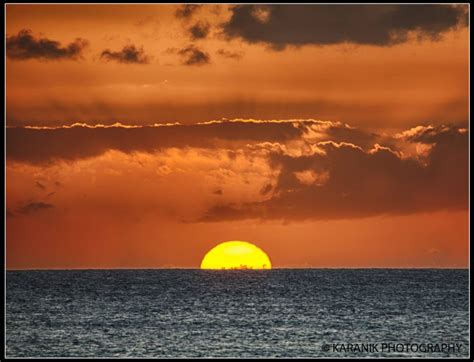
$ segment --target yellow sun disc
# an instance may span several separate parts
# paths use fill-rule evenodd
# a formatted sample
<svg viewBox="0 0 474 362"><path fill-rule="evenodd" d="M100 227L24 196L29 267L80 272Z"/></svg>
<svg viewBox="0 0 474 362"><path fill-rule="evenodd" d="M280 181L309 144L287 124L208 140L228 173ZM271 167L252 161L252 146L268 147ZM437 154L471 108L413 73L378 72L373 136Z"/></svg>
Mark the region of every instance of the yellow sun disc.
<svg viewBox="0 0 474 362"><path fill-rule="evenodd" d="M256 246L250 243L242 241L227 241L218 245L209 251L204 257L201 263L201 269L271 269L271 263L267 254L262 250Z"/></svg>

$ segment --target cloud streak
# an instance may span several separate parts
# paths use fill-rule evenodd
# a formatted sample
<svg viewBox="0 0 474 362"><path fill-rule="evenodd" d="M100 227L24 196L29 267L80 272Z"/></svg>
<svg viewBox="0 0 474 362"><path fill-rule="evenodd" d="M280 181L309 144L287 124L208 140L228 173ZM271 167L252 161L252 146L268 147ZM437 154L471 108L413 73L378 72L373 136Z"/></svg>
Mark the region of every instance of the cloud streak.
<svg viewBox="0 0 474 362"><path fill-rule="evenodd" d="M148 126L126 125L118 123L111 125L91 125L78 123L71 125L56 127L29 126L25 127L7 127L7 160L30 163L47 163L56 160L73 160L98 156L110 150L115 150L127 153L134 152L153 152L172 147L189 147L212 148L225 147L233 149L244 147L269 151L276 150L291 154L304 154L323 153L327 142L331 142L349 145L368 151L381 144L390 148L399 154L415 152L410 145L419 145L424 143L427 150L441 138L459 134L464 129L452 127L436 128L434 132L432 126L420 126L393 136L376 134L338 122L314 120L228 120L203 122L191 125L171 124L157 124Z"/></svg>
<svg viewBox="0 0 474 362"><path fill-rule="evenodd" d="M26 215L29 215L37 212L43 210L50 209L54 207L55 206L49 203L41 202L31 201L22 206L18 209L18 213Z"/></svg>
<svg viewBox="0 0 474 362"><path fill-rule="evenodd" d="M216 54L224 58L238 60L242 59L244 55L244 53L239 51L231 51L224 49L218 49L216 52Z"/></svg>

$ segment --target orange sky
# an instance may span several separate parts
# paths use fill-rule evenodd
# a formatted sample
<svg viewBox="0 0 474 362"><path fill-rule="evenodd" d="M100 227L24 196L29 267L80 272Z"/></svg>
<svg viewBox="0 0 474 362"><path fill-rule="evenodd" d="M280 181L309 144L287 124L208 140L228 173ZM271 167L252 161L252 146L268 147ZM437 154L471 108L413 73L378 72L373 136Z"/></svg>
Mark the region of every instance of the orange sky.
<svg viewBox="0 0 474 362"><path fill-rule="evenodd" d="M6 83L7 164L7 268L37 268L198 267L204 254L213 246L225 240L247 240L267 251L274 267L466 267L468 263L467 165L468 111L468 29L462 20L467 8L418 9L410 6L354 7L341 8L312 6L303 11L296 6L264 7L201 6L193 9L167 5L6 5L7 54ZM93 126L119 124L111 128ZM146 127L178 122L173 125Z"/></svg>

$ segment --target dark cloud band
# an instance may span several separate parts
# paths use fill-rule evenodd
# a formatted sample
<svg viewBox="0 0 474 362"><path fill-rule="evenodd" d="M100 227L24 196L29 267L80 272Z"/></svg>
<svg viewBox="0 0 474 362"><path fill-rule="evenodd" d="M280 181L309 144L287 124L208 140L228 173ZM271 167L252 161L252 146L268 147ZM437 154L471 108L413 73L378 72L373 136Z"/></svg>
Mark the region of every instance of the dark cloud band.
<svg viewBox="0 0 474 362"><path fill-rule="evenodd" d="M409 32L416 32L419 37L437 38L444 32L459 26L465 26L467 22L467 6L439 5L432 5L264 5L244 5L236 6L231 9L232 15L228 22L223 24L223 33L230 38L240 38L250 43L265 43L275 49L279 50L291 45L295 46L310 45L325 45L347 43L381 46L388 46L407 41Z"/></svg>
<svg viewBox="0 0 474 362"><path fill-rule="evenodd" d="M245 142L283 142L300 137L303 130L294 127L292 123L234 122L217 122L208 124L190 125L173 125L169 126L126 128L122 127L98 128L90 128L81 126L51 129L37 129L17 127L13 128L7 128L7 156L9 160L35 164L51 162L55 160L73 160L98 156L109 150L116 150L124 152L151 152L170 147L214 147L226 142L232 142L245 144Z"/></svg>

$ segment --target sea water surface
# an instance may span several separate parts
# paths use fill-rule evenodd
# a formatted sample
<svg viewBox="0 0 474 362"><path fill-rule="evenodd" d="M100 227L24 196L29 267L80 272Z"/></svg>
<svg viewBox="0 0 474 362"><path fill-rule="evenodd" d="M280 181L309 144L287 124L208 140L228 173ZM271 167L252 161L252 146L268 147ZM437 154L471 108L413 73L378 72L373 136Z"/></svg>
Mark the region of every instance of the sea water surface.
<svg viewBox="0 0 474 362"><path fill-rule="evenodd" d="M263 271L131 270L6 271L6 357L289 357L365 357L369 356L442 357L469 356L469 331L468 270L405 269L275 269ZM445 347L450 344L458 344L455 350ZM403 343L409 351L400 348Z"/></svg>

